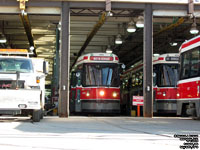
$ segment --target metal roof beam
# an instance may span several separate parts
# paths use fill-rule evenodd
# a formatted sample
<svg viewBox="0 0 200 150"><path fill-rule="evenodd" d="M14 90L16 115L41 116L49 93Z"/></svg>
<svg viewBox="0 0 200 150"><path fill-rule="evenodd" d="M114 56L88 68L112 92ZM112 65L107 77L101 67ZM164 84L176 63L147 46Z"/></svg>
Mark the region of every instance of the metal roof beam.
<svg viewBox="0 0 200 150"><path fill-rule="evenodd" d="M29 1L25 3L27 7L26 9L29 14L49 14L60 15L61 11L61 2L55 1ZM69 2L70 4L70 9L75 9L79 8L84 9L84 8L89 9L97 9L104 10L105 8L105 2ZM0 1L0 13L7 13L12 14L19 13L18 5L20 5L15 1L11 0L8 0L4 1ZM152 4L152 10L170 10L187 11L188 9L188 4ZM135 9L139 9L144 10L145 4L146 3L137 3L129 2L131 3L123 2L112 2L112 10L121 9L131 9L131 10ZM200 5L194 4L194 10L196 11L200 10Z"/></svg>
<svg viewBox="0 0 200 150"><path fill-rule="evenodd" d="M182 3L178 4L174 3L169 4L163 3L156 3L152 4L152 9L155 10L188 10L188 4L186 3ZM105 1L99 2L77 2L72 2L71 0L70 5L70 9L76 8L74 9L81 8L85 8L90 9L88 8L95 9L105 9ZM130 2L113 2L112 0L112 9L142 9L144 10L146 3ZM61 1L30 1L26 3L27 8L28 7L50 7L54 8L57 7L61 8ZM17 6L19 5L18 2L17 2L13 0L8 0L4 1L0 1L0 6ZM200 5L196 4L194 4L194 10L200 10ZM39 11L38 14L40 13Z"/></svg>

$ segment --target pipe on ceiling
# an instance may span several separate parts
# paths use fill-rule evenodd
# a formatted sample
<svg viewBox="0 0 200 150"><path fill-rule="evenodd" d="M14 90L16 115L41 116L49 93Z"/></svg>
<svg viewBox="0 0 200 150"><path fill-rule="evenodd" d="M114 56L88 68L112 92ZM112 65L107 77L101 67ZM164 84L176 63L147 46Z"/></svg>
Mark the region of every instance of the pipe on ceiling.
<svg viewBox="0 0 200 150"><path fill-rule="evenodd" d="M183 24L186 20L182 17L180 18L179 18L177 22L171 24L163 28L159 31L153 35L155 37L164 32L172 29L179 26L179 25Z"/></svg>
<svg viewBox="0 0 200 150"><path fill-rule="evenodd" d="M106 21L106 17L107 13L105 12L103 12L99 20L95 26L94 26L92 30L87 37L87 38L83 45L79 51L76 58L71 67L72 70L72 68L75 64L78 59L82 54L85 50L86 48L87 47L94 36L105 22Z"/></svg>
<svg viewBox="0 0 200 150"><path fill-rule="evenodd" d="M31 29L31 25L29 20L28 15L27 13L23 13L23 10L22 13L19 14L23 25L27 36L29 43L30 48L32 45L35 49L34 39ZM35 57L37 56L36 51L34 48L33 53Z"/></svg>

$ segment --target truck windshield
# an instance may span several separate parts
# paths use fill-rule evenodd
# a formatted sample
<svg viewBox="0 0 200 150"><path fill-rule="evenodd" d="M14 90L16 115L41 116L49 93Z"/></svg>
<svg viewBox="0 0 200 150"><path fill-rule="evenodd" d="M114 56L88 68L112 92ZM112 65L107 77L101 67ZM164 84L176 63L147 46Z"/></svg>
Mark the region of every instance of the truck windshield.
<svg viewBox="0 0 200 150"><path fill-rule="evenodd" d="M87 64L84 66L85 74L83 81L83 85L86 86L106 86L117 87L119 86L119 82L118 65L116 64L102 64L98 63L100 64Z"/></svg>
<svg viewBox="0 0 200 150"><path fill-rule="evenodd" d="M33 72L33 69L31 61L27 59L17 58L0 58L0 73L15 72L17 71L23 73L28 73Z"/></svg>

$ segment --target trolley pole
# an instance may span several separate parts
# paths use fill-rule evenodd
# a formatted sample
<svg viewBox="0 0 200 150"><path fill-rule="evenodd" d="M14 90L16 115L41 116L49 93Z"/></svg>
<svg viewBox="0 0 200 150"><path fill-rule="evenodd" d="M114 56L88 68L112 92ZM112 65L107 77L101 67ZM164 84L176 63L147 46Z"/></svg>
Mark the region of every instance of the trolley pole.
<svg viewBox="0 0 200 150"><path fill-rule="evenodd" d="M153 81L152 77L153 71L152 59L153 49L153 33L152 14L152 6L151 4L147 4L145 5L144 18L144 40L143 59L144 63L143 72L144 72L143 77L143 87L144 103L144 107L143 111L144 117L153 117L153 85L152 87Z"/></svg>
<svg viewBox="0 0 200 150"><path fill-rule="evenodd" d="M61 5L62 10L61 15L61 49L60 68L60 74L59 93L59 104L58 109L59 117L68 117L69 115L69 79L70 53L70 40L69 36L70 30L70 10L69 3L67 2L62 2L62 7Z"/></svg>

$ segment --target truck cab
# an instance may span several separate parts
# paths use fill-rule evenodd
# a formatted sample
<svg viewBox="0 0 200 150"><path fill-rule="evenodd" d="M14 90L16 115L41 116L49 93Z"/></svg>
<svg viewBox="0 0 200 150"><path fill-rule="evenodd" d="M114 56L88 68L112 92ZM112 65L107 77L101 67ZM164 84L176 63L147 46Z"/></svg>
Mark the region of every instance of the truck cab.
<svg viewBox="0 0 200 150"><path fill-rule="evenodd" d="M9 55L5 56L4 53L0 58L0 96L1 94L0 101L0 114L15 115L20 115L27 116L31 115L34 122L39 122L43 118L45 90L45 76L47 72L47 63L42 59L25 57L23 56ZM1 54L1 49L0 52Z"/></svg>

